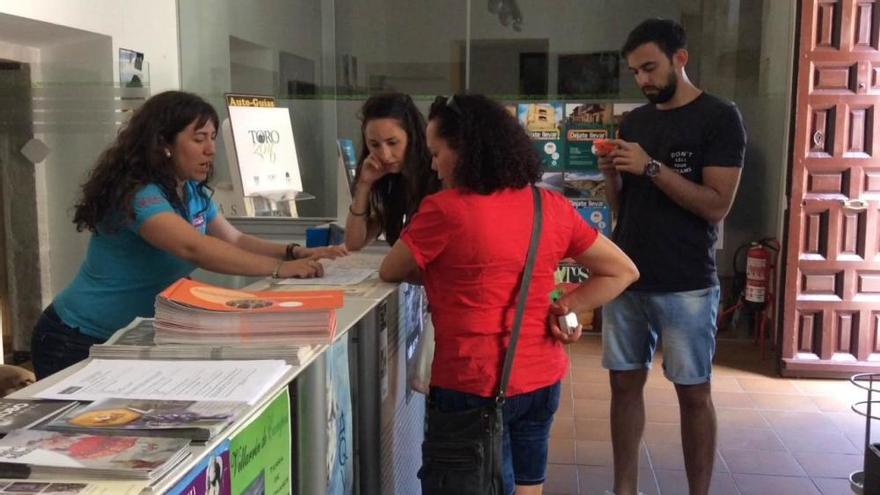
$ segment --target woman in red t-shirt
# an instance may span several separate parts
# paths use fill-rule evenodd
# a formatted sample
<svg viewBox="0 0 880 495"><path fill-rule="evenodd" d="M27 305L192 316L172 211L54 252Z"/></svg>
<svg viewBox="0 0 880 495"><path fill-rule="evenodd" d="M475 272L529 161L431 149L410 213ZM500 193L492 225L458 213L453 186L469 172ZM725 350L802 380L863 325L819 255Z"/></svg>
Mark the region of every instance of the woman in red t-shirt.
<svg viewBox="0 0 880 495"><path fill-rule="evenodd" d="M497 390L502 363L510 334L519 282L525 263L534 216L531 186L541 179L541 163L526 133L513 116L493 100L477 95L457 95L447 98L438 97L430 109L427 138L433 166L443 185L443 190L422 200L419 210L383 262L379 273L383 280L424 283L435 329L436 347L431 376L430 407L449 412L471 409L492 400ZM512 373L504 406L504 471L506 492L519 494L540 493L545 478L549 429L559 402L560 382L569 367L563 344L576 341L582 332L579 326L570 334L561 332L556 318L571 311L581 313L599 306L617 296L639 276L636 267L615 245L591 228L562 195L541 188L544 221ZM592 273L589 279L551 306L550 295L555 286L554 275L559 260L572 257Z"/></svg>

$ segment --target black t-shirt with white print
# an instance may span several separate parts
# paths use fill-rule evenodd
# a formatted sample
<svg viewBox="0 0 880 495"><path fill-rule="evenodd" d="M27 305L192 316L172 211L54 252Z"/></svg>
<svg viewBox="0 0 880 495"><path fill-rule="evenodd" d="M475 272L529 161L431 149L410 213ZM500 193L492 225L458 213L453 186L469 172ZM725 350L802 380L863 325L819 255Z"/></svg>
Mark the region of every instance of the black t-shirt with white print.
<svg viewBox="0 0 880 495"><path fill-rule="evenodd" d="M714 247L717 237L717 226L679 206L646 177L624 173L617 224L612 238L638 267L642 277L629 289L642 291L677 292L704 289L718 284ZM684 106L668 110L658 110L655 105L646 105L629 112L620 126L620 139L640 144L647 154L693 182L702 183L703 168L709 166L742 167L745 151L746 135L741 116L735 105L704 92Z"/></svg>

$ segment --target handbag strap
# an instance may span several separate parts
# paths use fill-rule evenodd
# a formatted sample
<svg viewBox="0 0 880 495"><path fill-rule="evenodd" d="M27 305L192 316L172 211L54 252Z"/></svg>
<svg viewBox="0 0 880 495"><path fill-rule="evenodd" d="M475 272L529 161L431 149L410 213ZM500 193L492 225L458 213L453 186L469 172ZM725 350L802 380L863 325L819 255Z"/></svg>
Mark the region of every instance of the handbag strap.
<svg viewBox="0 0 880 495"><path fill-rule="evenodd" d="M532 190L534 202L534 218L530 244L525 266L522 277L515 316L509 346L506 353L502 371L502 375L496 399L497 404L503 404L506 398L506 392L512 369L513 362L519 336L527 298L530 285L542 227L542 202L540 190L533 185Z"/></svg>

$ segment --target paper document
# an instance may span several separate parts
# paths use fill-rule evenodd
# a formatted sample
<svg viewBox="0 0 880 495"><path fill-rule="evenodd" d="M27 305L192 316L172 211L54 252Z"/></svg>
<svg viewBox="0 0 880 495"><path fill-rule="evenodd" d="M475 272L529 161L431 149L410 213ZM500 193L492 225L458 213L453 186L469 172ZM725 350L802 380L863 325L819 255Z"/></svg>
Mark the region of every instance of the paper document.
<svg viewBox="0 0 880 495"><path fill-rule="evenodd" d="M305 279L295 278L284 279L277 282L280 285L304 285L312 286L317 285L340 286L356 285L362 282L372 275L377 270L370 268L342 268L330 265L325 267L325 269L323 277L309 278Z"/></svg>
<svg viewBox="0 0 880 495"><path fill-rule="evenodd" d="M96 359L89 362L85 367L38 394L39 398L86 401L94 401L112 398L209 401L242 401L252 404L264 395L291 366L280 360L240 361L198 361L110 360Z"/></svg>

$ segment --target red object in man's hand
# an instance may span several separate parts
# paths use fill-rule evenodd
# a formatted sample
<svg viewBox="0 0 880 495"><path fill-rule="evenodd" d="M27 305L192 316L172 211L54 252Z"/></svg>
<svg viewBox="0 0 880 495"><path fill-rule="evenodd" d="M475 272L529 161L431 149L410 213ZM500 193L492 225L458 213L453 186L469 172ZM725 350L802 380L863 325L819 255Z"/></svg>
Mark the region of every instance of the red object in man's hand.
<svg viewBox="0 0 880 495"><path fill-rule="evenodd" d="M608 139L594 139L593 142L593 148L594 154L599 156L603 156L608 154L615 150L617 146Z"/></svg>

